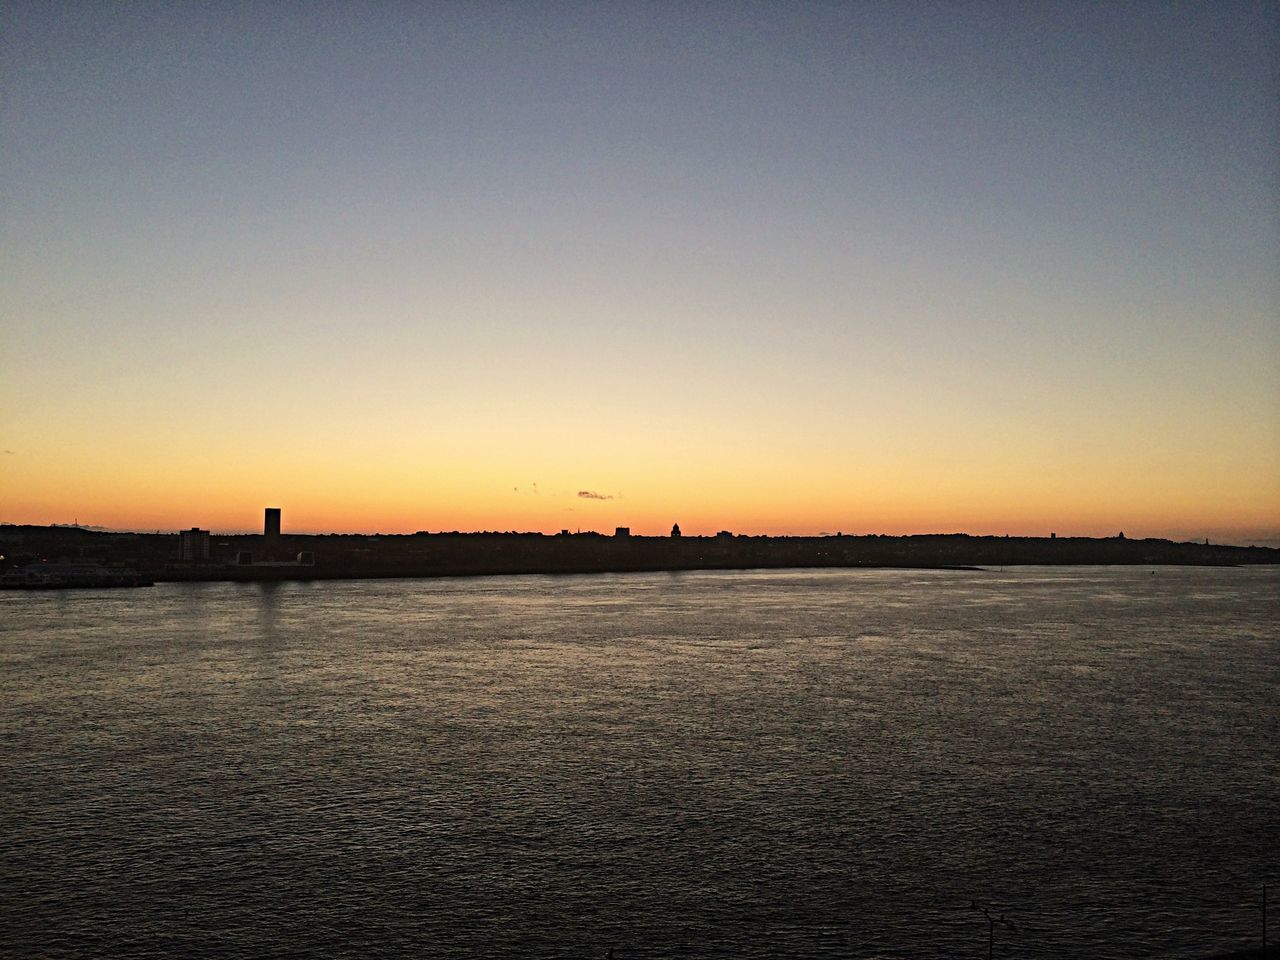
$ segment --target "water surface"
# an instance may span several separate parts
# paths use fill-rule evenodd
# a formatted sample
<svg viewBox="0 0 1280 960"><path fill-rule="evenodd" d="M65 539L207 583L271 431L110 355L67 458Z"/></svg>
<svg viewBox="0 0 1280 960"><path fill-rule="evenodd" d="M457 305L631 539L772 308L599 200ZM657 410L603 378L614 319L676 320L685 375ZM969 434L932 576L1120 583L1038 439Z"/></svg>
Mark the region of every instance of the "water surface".
<svg viewBox="0 0 1280 960"><path fill-rule="evenodd" d="M161 585L151 590L0 594L0 915L5 955L61 957L602 957L610 945L619 957L985 957L987 926L971 899L1007 912L1018 929L997 929L997 957L1192 957L1254 942L1261 882L1280 854L1280 571L1267 569L1023 568L1003 571L774 571L304 583Z"/></svg>

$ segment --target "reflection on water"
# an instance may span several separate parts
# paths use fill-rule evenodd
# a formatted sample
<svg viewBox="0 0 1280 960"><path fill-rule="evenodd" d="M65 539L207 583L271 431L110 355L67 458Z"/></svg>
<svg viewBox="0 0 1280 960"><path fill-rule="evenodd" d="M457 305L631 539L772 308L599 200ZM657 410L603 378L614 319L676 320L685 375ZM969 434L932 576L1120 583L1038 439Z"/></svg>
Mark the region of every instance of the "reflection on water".
<svg viewBox="0 0 1280 960"><path fill-rule="evenodd" d="M1271 570L1050 568L982 572L788 571L258 585L199 584L0 597L0 774L4 777L5 868L0 874L0 919L15 956L602 956L611 945L617 957L983 956L988 925L971 900L1008 912L1018 930L996 929L997 956L1193 956L1252 942L1260 884L1280 851L1275 789L1280 776L1280 574Z"/></svg>

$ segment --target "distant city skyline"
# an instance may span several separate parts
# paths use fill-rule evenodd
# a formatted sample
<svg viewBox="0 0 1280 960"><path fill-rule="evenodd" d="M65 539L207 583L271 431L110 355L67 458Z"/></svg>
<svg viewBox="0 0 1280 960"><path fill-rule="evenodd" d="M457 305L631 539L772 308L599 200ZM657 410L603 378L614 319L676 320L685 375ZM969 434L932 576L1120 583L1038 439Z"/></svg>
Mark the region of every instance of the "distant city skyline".
<svg viewBox="0 0 1280 960"><path fill-rule="evenodd" d="M1138 529L1088 532L1074 532L1052 529L1041 531L1008 531L945 529L928 529L892 531L851 527L846 528L813 530L728 530L738 536L812 537L835 536L917 536L938 535L1005 536L1039 538L1055 536L1060 537L1109 538L1124 534L1127 539L1161 539L1196 543L1206 540L1215 545L1257 546L1280 547L1280 532L1272 530L1241 531L1200 529L1154 533ZM618 529L598 526L552 530L490 527L470 529L451 528L377 529L337 529L283 528L281 536L354 535L386 535L507 533L552 535L563 532L614 536ZM112 527L74 521L32 525L74 528L105 533L156 533L182 535L197 530L215 536L265 535L261 527L169 528ZM668 538L678 535L669 530L629 529L627 536ZM723 524L687 532L682 529L679 536L712 537L725 530ZM24 525L0 517L0 525Z"/></svg>
<svg viewBox="0 0 1280 960"><path fill-rule="evenodd" d="M1280 332L1275 5L1252 3L828 4L285 6L67 5L7 3L0 32L0 234L8 259L0 297L0 521L89 524L125 530L259 530L263 504L285 507L285 532L586 529L685 534L862 532L1165 537L1235 543L1280 542Z"/></svg>

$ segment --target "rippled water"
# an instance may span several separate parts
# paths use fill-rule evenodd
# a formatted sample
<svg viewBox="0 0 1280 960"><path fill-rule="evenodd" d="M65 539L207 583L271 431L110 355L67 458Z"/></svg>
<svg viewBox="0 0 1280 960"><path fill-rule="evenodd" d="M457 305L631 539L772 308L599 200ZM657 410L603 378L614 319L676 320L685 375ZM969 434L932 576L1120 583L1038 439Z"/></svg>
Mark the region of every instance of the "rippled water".
<svg viewBox="0 0 1280 960"><path fill-rule="evenodd" d="M259 585L162 585L150 590L0 595L1 954L28 957L604 957L822 957L985 957L987 926L970 899L1007 911L1018 929L996 928L997 957L1192 957L1253 942L1260 930L1259 887L1280 852L1280 570L1025 568L1007 572L785 571Z"/></svg>

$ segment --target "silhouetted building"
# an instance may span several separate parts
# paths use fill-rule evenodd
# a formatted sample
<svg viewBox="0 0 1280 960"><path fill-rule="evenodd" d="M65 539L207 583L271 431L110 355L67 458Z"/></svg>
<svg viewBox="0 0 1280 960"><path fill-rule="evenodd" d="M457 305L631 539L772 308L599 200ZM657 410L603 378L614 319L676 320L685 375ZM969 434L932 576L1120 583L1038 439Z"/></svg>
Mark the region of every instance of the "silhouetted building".
<svg viewBox="0 0 1280 960"><path fill-rule="evenodd" d="M735 536L731 531L724 530L717 532L716 537L719 539L731 539Z"/></svg>
<svg viewBox="0 0 1280 960"><path fill-rule="evenodd" d="M209 531L193 527L189 530L184 530L179 532L179 560L184 561L193 561L208 560L210 556L211 544Z"/></svg>
<svg viewBox="0 0 1280 960"><path fill-rule="evenodd" d="M615 530L615 537L622 538L630 537L631 532L629 527L617 527Z"/></svg>
<svg viewBox="0 0 1280 960"><path fill-rule="evenodd" d="M265 508L264 523L265 554L268 561L276 558L279 547L281 522L281 508Z"/></svg>
<svg viewBox="0 0 1280 960"><path fill-rule="evenodd" d="M675 522L671 530L670 536L673 538L677 538L681 537L681 530L679 524Z"/></svg>

